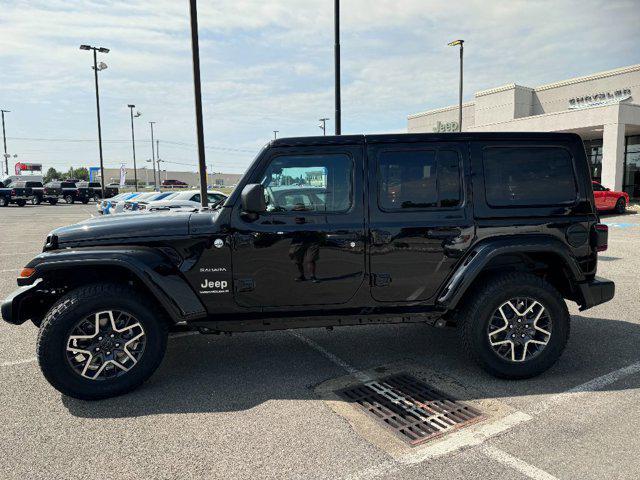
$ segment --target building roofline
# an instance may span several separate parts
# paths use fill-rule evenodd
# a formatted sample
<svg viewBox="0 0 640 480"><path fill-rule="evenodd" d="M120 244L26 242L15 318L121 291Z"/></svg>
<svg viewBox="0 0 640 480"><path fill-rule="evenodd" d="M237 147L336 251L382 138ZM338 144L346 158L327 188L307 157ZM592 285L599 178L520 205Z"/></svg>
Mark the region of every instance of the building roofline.
<svg viewBox="0 0 640 480"><path fill-rule="evenodd" d="M524 86L513 83L493 88L476 92L475 95L476 98L479 97L496 93L509 90L518 89L533 91L534 88Z"/></svg>
<svg viewBox="0 0 640 480"><path fill-rule="evenodd" d="M456 105L438 108L437 109L425 111L413 114L408 115L407 119L412 119L431 114L440 113L451 110L456 110L460 107L456 104ZM462 104L463 108L475 105L475 101L469 101L471 102L466 102Z"/></svg>
<svg viewBox="0 0 640 480"><path fill-rule="evenodd" d="M589 75L547 84L533 88L536 91L542 91L554 88L600 79L609 77L625 73L629 73L637 71L640 71L640 64L638 64L596 73Z"/></svg>

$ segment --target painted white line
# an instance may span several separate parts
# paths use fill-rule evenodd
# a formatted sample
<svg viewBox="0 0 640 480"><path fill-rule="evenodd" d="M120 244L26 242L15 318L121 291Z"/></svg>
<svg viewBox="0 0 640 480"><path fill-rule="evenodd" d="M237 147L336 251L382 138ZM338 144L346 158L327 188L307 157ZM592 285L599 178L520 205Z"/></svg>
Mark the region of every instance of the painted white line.
<svg viewBox="0 0 640 480"><path fill-rule="evenodd" d="M37 255L37 253L27 252L17 252L13 253L0 253L0 256L9 256L24 255L28 255L33 256Z"/></svg>
<svg viewBox="0 0 640 480"><path fill-rule="evenodd" d="M37 361L37 358L33 357L32 358L14 361L12 361L4 362L0 363L0 367L5 367L19 365L25 364L32 363Z"/></svg>
<svg viewBox="0 0 640 480"><path fill-rule="evenodd" d="M0 270L0 273L19 272L22 270L20 268L15 268L17 269L8 269Z"/></svg>
<svg viewBox="0 0 640 480"><path fill-rule="evenodd" d="M377 478L402 468L402 465L415 465L434 458L439 457L467 448L479 445L491 438L512 428L517 425L532 419L530 415L517 411L491 423L467 430L459 430L449 434L446 438L435 443L416 448L412 452L401 457L396 460L387 460L376 464L345 477L346 480L360 480Z"/></svg>
<svg viewBox="0 0 640 480"><path fill-rule="evenodd" d="M337 365L362 382L367 382L375 380L368 375L365 374L349 364L314 341L296 331L289 331L288 333L305 343L320 353L332 362Z"/></svg>
<svg viewBox="0 0 640 480"><path fill-rule="evenodd" d="M538 405L531 413L537 415L544 412L554 406L574 398L575 394L596 391L634 374L640 373L640 362L636 362L627 366L595 378L589 381L574 387L560 394L555 395Z"/></svg>
<svg viewBox="0 0 640 480"><path fill-rule="evenodd" d="M518 458L513 456L502 450L491 446L487 446L483 448L483 453L494 460L517 471L530 478L536 480L558 480L558 478Z"/></svg>

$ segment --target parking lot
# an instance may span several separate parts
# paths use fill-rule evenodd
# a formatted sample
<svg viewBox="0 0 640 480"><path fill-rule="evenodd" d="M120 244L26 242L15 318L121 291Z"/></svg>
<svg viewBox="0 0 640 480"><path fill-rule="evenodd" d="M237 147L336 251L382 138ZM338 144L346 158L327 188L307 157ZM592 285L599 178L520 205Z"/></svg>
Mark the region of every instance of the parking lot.
<svg viewBox="0 0 640 480"><path fill-rule="evenodd" d="M640 412L640 273L640 214L602 217L610 226L609 249L600 256L599 274L616 281L616 297L611 302L581 313L572 305L572 331L568 346L559 363L541 377L524 381L504 381L488 376L463 356L455 331L416 324L336 328L214 336L184 333L172 336L162 367L141 389L122 397L90 404L61 396L43 379L34 356L37 329L31 325L12 326L0 321L0 478L111 478L428 478L563 479L640 478ZM388 431L331 392L344 386L396 372L407 372L483 410L486 420L415 447L406 446ZM41 250L47 232L96 214L94 205L64 205L0 209L0 297L4 297L15 288L15 277L24 263Z"/></svg>

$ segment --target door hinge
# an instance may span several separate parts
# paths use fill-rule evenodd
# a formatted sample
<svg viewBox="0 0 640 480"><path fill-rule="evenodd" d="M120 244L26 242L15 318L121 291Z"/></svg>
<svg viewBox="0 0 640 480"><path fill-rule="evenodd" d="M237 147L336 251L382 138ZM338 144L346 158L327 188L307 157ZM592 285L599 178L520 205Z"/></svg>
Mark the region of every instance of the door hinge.
<svg viewBox="0 0 640 480"><path fill-rule="evenodd" d="M390 285L391 281L392 281L391 276L390 274L386 273L380 273L378 274L373 274L373 282L374 286L382 287Z"/></svg>
<svg viewBox="0 0 640 480"><path fill-rule="evenodd" d="M236 290L239 292L246 292L253 291L255 287L255 283L253 279L249 278L250 279L240 279L236 281Z"/></svg>

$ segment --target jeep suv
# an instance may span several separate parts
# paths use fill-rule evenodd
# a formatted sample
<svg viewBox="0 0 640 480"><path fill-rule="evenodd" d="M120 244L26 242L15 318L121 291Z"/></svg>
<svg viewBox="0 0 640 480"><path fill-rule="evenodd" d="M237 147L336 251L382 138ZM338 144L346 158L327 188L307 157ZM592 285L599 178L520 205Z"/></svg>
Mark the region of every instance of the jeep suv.
<svg viewBox="0 0 640 480"><path fill-rule="evenodd" d="M458 328L465 351L488 372L502 378L518 379L538 375L556 362L568 341L570 318L565 300L577 303L582 311L613 298L614 282L596 277L597 253L607 248L607 226L599 224L585 150L578 135L537 133L465 133L457 134L409 134L275 139L261 151L231 196L213 209L94 219L50 232L41 254L28 263L17 280L20 287L1 305L4 320L17 325L29 320L40 328L36 352L44 377L63 394L83 399L98 399L126 393L148 379L162 361L169 330L190 329L211 333L405 322L417 322Z"/></svg>

